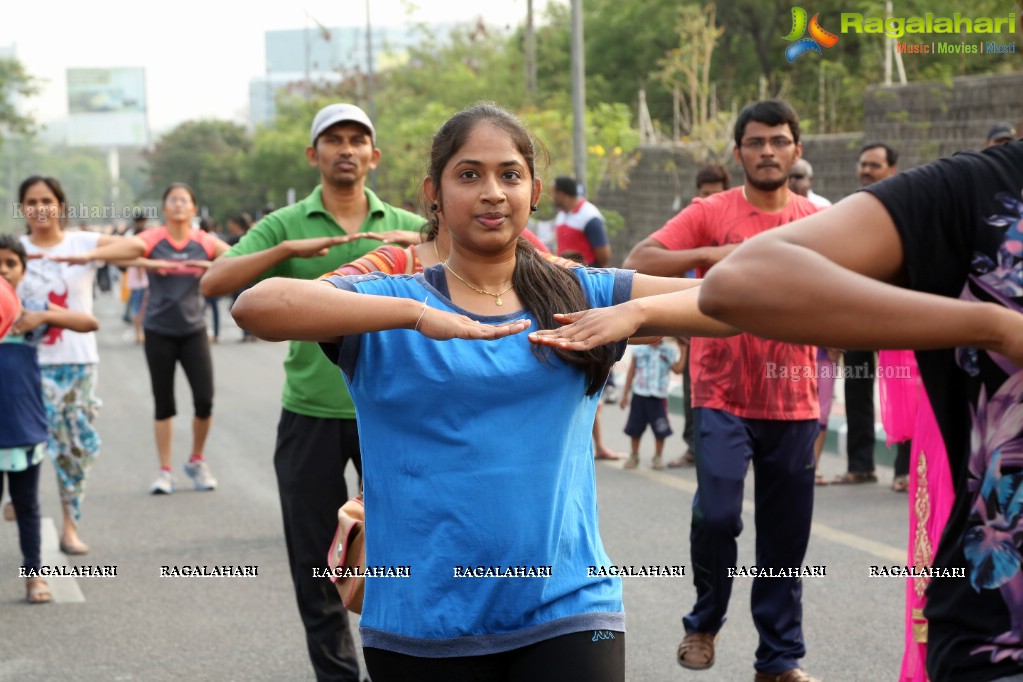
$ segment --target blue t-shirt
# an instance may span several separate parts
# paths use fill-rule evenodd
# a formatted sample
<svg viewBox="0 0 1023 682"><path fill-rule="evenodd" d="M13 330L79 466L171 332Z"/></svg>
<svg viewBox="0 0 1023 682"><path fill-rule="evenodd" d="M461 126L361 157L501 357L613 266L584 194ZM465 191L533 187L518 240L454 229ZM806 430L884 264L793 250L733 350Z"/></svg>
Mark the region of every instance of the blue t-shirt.
<svg viewBox="0 0 1023 682"><path fill-rule="evenodd" d="M400 329L345 337L336 352L356 407L363 461L366 513L366 567L408 567L409 578L367 578L360 629L363 645L423 657L472 656L510 650L568 633L592 630L625 630L620 577L591 577L589 567L610 565L599 535L591 431L599 395L585 396L585 373L550 354L546 363L535 357L525 332L494 341L432 340L412 330ZM426 300L430 307L464 315L490 325L529 317L537 330L536 320L523 309L499 316L479 316L458 307L449 299L443 270L436 266L419 275L367 275L329 278L336 287L361 293ZM606 307L631 297L632 271L573 268L592 307ZM496 574L543 574L549 566L549 577L484 577ZM625 342L615 346L620 358Z"/></svg>
<svg viewBox="0 0 1023 682"><path fill-rule="evenodd" d="M19 448L34 446L47 440L48 426L43 402L40 370L37 347L46 332L47 326L43 325L23 335L8 334L0 340L0 431L0 449ZM25 301L22 305L28 311L44 311L48 305L44 302Z"/></svg>

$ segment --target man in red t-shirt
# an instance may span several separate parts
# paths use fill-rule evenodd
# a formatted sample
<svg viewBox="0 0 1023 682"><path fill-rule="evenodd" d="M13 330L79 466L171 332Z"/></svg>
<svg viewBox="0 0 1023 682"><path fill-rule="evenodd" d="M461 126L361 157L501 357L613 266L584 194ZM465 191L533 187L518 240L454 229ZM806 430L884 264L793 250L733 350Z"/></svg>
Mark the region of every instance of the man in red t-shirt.
<svg viewBox="0 0 1023 682"><path fill-rule="evenodd" d="M751 462L756 480L756 565L761 573L773 568L774 575L802 565L810 534L814 485L814 442L819 431L815 347L777 342L742 334L724 339L693 338L690 361L698 490L693 503L691 553L698 599L683 621L687 633L678 648L678 661L683 667L700 670L713 665L716 636L724 622L737 562L737 537L742 529L741 517L745 474ZM773 100L754 103L742 110L735 127L735 158L743 167L746 181L739 187L696 200L632 250L624 265L647 274L678 277L695 267L700 277L747 238L816 212L810 201L788 190L789 169L801 156L798 115L785 101ZM755 665L757 682L812 682L798 666L806 651L802 633L801 580L785 572L785 577L754 577L751 610L760 638Z"/></svg>

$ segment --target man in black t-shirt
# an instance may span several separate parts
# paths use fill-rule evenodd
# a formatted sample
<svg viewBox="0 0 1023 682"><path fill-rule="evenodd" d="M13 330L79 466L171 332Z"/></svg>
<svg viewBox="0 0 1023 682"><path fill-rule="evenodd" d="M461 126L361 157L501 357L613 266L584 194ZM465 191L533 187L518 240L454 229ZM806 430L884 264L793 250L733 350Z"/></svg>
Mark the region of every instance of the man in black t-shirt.
<svg viewBox="0 0 1023 682"><path fill-rule="evenodd" d="M915 348L922 377L946 446L957 497L935 556L925 615L928 621L928 673L932 680L967 682L1023 680L1023 361L1023 140L981 151L961 153L873 184L823 212L751 239L710 272L701 290L701 310L751 333L784 341L850 348Z"/></svg>

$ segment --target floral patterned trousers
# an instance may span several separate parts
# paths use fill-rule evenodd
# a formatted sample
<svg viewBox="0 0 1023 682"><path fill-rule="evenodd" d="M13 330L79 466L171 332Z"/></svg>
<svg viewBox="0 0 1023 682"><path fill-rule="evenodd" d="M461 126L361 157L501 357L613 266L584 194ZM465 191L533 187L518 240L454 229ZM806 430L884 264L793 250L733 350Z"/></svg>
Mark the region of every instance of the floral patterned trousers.
<svg viewBox="0 0 1023 682"><path fill-rule="evenodd" d="M56 469L61 500L69 517L76 523L80 517L87 473L100 448L101 442L93 423L102 404L94 394L98 371L96 364L62 364L41 366L43 392L49 427L47 449Z"/></svg>

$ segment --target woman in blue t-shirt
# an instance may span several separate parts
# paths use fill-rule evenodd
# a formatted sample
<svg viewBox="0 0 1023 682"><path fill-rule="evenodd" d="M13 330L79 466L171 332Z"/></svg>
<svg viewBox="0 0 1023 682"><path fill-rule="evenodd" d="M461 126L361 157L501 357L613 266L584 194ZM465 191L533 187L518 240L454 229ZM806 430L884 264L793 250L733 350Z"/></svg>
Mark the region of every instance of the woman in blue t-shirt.
<svg viewBox="0 0 1023 682"><path fill-rule="evenodd" d="M520 237L540 196L532 139L515 117L496 106L481 104L455 115L435 134L424 192L434 220L449 231L451 243L448 258L418 274L331 277L326 283L272 277L242 294L232 311L241 326L266 339L318 340L341 367L356 405L364 464L367 577L360 630L368 669L374 680L555 680L611 681L624 679L624 620L620 578L612 574L598 531L595 478L589 438L600 390L625 343L609 344L637 333L722 335L732 330L697 313L695 280L650 277L619 270L557 267ZM611 331L564 336L519 334L529 328L551 329L567 318L557 313L618 305Z"/></svg>

